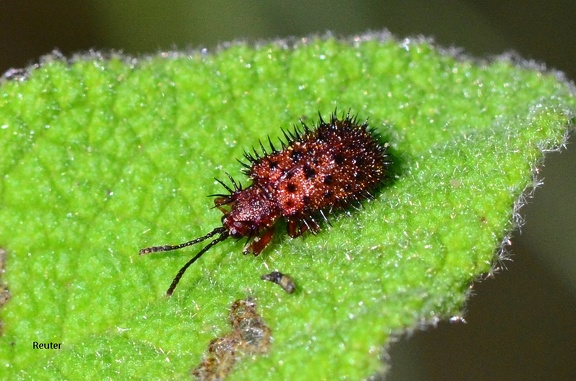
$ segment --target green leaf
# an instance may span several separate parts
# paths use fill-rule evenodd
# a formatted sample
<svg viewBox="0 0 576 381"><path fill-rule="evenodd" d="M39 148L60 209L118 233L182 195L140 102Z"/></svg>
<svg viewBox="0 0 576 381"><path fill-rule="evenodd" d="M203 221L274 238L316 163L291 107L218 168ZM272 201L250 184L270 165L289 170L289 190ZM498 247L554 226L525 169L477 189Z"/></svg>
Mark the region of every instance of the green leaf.
<svg viewBox="0 0 576 381"><path fill-rule="evenodd" d="M272 331L273 340L268 354L245 356L237 361L229 379L359 379L381 371L384 347L392 335L460 313L472 281L493 270L501 243L512 228L521 196L534 184L533 173L545 150L558 149L574 117L576 98L560 77L504 56L487 64L440 51L424 40L396 41L380 35L368 35L345 42L328 37L250 46L240 43L214 53L170 53L139 59L95 54L75 57L71 62L48 57L24 77L5 78L0 88L0 247L6 250L4 281L12 297L2 308L3 335L0 339L0 379L108 379L186 379L202 359L211 340L231 332L227 314L233 301L251 296L257 302L257 312ZM220 225L221 214L206 195L223 192L212 177L225 178L224 171L247 184L236 159L269 135L274 142L300 118L312 124L320 111L326 117L336 108L369 119L370 125L391 143L395 180L361 210L333 216L318 234L290 240L280 227L270 247L257 258L240 255L244 243L230 239L213 248L188 270L172 298L162 296L178 270L199 248L138 257L140 247L189 241ZM258 278L274 269L290 274L298 286L294 295ZM61 350L33 349L33 342L62 342Z"/></svg>

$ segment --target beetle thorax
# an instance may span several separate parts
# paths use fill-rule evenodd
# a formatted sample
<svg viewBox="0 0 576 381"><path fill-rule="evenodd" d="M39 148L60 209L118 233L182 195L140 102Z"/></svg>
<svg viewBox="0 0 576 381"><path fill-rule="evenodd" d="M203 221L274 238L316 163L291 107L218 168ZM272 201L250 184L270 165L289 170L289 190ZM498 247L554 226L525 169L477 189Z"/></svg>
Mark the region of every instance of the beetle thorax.
<svg viewBox="0 0 576 381"><path fill-rule="evenodd" d="M260 230L272 227L281 215L277 203L270 199L266 191L260 187L254 186L234 192L230 197L231 203L231 208L229 212L225 213L222 219L222 224L228 231L230 235L237 238L255 236Z"/></svg>

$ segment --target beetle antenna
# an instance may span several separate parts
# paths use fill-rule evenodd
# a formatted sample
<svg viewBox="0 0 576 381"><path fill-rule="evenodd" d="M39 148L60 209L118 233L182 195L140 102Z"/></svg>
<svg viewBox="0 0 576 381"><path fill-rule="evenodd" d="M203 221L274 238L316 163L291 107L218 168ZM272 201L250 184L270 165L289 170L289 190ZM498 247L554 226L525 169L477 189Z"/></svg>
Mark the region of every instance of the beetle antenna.
<svg viewBox="0 0 576 381"><path fill-rule="evenodd" d="M228 231L224 229L224 230L220 232L220 236L212 241L201 250L181 268L173 280L169 288L166 293L166 297L170 297L177 285L189 266L191 265L213 246L220 242L224 241L229 235Z"/></svg>
<svg viewBox="0 0 576 381"><path fill-rule="evenodd" d="M158 252L170 251L180 249L185 247L190 246L205 240L217 234L223 234L227 229L223 227L218 227L209 233L204 236L181 244L175 245L167 245L150 247L139 250L139 255L143 255Z"/></svg>
<svg viewBox="0 0 576 381"><path fill-rule="evenodd" d="M177 285L189 266L190 266L212 247L228 238L229 233L225 227L219 227L204 236L191 241L176 245L170 245L158 246L141 249L139 252L140 255L150 254L151 253L168 251L180 249L184 247L190 246L207 239L217 234L221 234L217 238L213 240L201 250L181 268L175 277L166 293L167 297L171 296Z"/></svg>

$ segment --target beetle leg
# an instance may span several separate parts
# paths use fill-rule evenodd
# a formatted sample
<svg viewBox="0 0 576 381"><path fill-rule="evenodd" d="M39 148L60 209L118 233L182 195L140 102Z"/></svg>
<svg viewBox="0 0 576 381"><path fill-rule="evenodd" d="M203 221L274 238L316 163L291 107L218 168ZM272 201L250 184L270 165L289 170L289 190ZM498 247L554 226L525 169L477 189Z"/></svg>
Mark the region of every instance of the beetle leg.
<svg viewBox="0 0 576 381"><path fill-rule="evenodd" d="M313 234L317 233L319 229L318 223L311 217L296 219L287 219L287 229L288 233L291 238L295 238L302 235L307 231L309 231Z"/></svg>
<svg viewBox="0 0 576 381"><path fill-rule="evenodd" d="M308 231L313 234L316 234L320 230L320 226L311 216L306 218L302 218L298 219L296 218L287 220L288 235L293 238L299 237L303 234Z"/></svg>
<svg viewBox="0 0 576 381"><path fill-rule="evenodd" d="M270 227L257 236L253 239L244 247L243 252L245 254L251 253L256 256L260 254L268 245L271 241L274 233L274 228Z"/></svg>
<svg viewBox="0 0 576 381"><path fill-rule="evenodd" d="M301 235L303 232L301 229L301 227L298 219L288 219L287 222L287 231L289 235L291 238L295 238Z"/></svg>

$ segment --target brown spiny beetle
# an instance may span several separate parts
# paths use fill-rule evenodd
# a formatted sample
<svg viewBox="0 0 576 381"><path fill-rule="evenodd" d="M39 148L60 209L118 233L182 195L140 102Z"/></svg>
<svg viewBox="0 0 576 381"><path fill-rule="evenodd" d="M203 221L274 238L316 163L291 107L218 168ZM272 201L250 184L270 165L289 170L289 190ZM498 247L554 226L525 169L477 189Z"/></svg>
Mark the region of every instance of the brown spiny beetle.
<svg viewBox="0 0 576 381"><path fill-rule="evenodd" d="M388 144L381 144L376 135L369 130L367 122L358 125L357 117L351 117L349 113L340 120L334 111L329 122L325 122L320 115L318 126L311 128L302 123L302 130L295 127L293 132L283 131L286 142L281 141L282 149L276 149L269 138L271 152L267 152L261 142L262 155L255 150L253 154L245 153L248 164L241 162L253 184L244 188L229 175L233 189L218 179L229 194L215 194L215 206L223 212L222 225L204 236L182 244L151 247L140 250L141 255L156 252L174 250L192 245L218 235L181 268L167 291L167 296L171 295L187 268L213 246L231 236L236 238L247 237L248 241L243 252L258 255L271 241L275 224L281 217L286 220L289 235L294 238L308 230L315 234L320 227L314 218L318 214L326 221L325 212L341 209L370 197L387 176L388 168L391 163L387 150Z"/></svg>

